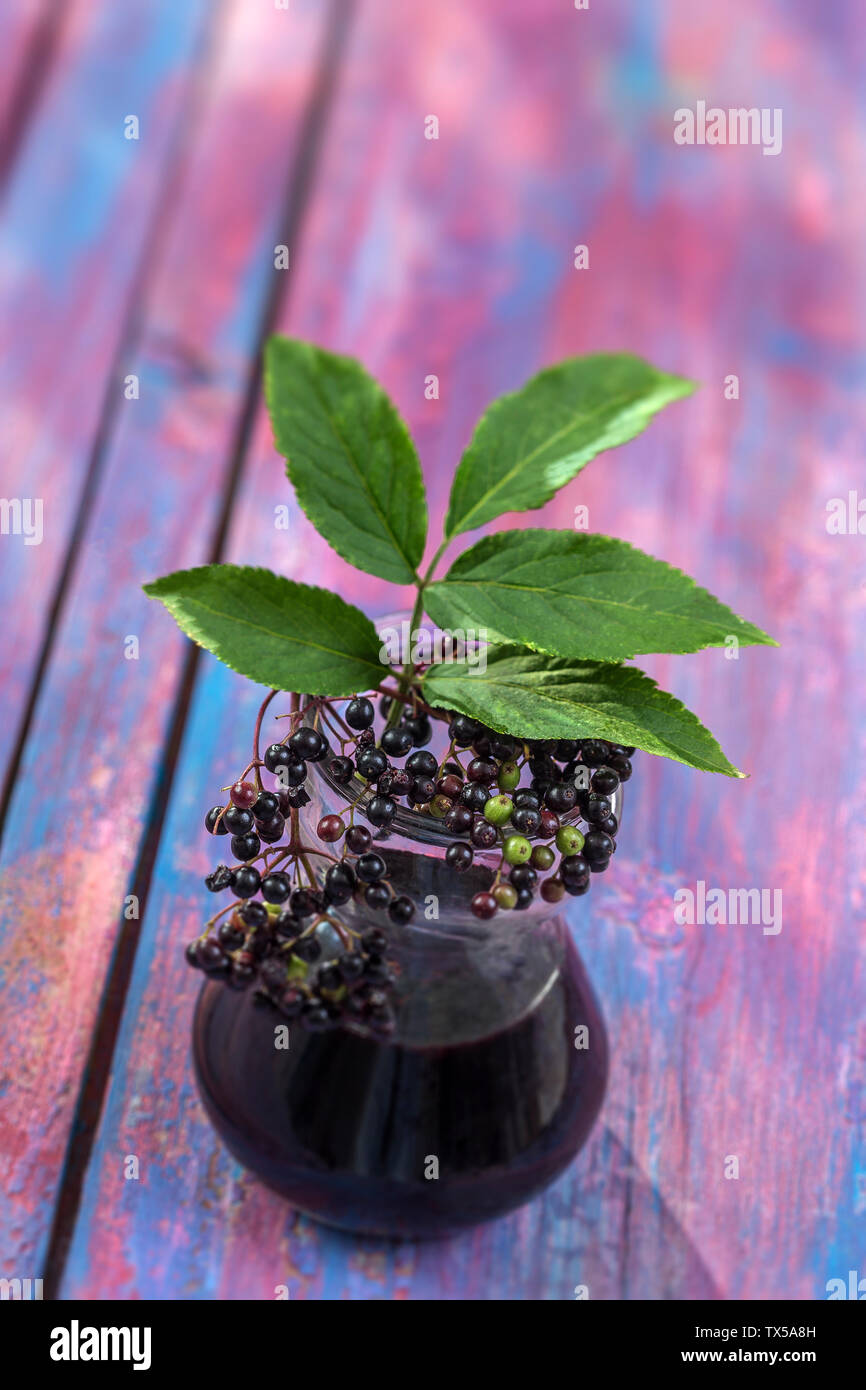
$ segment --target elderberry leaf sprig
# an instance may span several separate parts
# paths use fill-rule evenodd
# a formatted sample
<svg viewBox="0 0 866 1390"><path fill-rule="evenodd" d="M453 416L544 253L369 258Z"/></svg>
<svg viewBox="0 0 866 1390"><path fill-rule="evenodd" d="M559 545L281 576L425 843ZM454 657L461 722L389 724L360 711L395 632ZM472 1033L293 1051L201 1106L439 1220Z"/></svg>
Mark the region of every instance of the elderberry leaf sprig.
<svg viewBox="0 0 866 1390"><path fill-rule="evenodd" d="M268 341L265 354L265 393L278 451L286 457L288 475L303 511L333 549L355 567L394 583L407 584L418 581L417 569L423 557L427 530L426 497L420 464L409 430L384 390L357 360L323 350L307 342L275 336Z"/></svg>
<svg viewBox="0 0 866 1390"><path fill-rule="evenodd" d="M691 712L637 668L608 663L574 662L512 646L487 649L485 671L462 662L441 663L428 669L422 680L423 697L431 703L475 718L494 730L527 739L565 739L598 738L655 753L700 769L739 778L744 775L728 761L714 737Z"/></svg>
<svg viewBox="0 0 866 1390"><path fill-rule="evenodd" d="M631 354L599 354L568 359L533 376L523 387L494 401L482 416L455 474L445 526L446 539L483 525L508 512L530 510L543 506L598 453L634 438L664 406L693 392L694 382L660 371Z"/></svg>
<svg viewBox="0 0 866 1390"><path fill-rule="evenodd" d="M762 631L741 618L683 572L616 538L580 532L527 529L496 533L486 537L459 556L442 579L427 586L424 603L431 618L444 629L484 627L491 642L515 643L562 657L615 662L648 652L692 652L711 646L723 646L732 634L740 645L776 643Z"/></svg>
<svg viewBox="0 0 866 1390"><path fill-rule="evenodd" d="M186 634L236 672L266 686L308 694L339 696L377 685L388 671L379 660L380 640L370 619L360 610L330 591L285 579L264 568L226 564L214 564L168 574L144 586L147 595L160 599Z"/></svg>

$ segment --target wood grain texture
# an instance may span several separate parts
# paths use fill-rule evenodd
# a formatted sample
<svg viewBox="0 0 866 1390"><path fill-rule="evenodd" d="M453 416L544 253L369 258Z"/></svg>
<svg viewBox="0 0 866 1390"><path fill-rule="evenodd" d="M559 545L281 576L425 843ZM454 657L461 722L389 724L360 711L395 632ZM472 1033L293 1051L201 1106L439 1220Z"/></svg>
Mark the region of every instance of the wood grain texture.
<svg viewBox="0 0 866 1390"><path fill-rule="evenodd" d="M62 1291L64 1297L269 1299L280 1283L296 1298L565 1299L583 1282L593 1298L823 1298L826 1280L862 1268L866 1243L866 1045L862 940L866 903L859 765L864 749L864 537L826 532L827 502L863 485L864 122L859 98L865 30L853 0L827 8L813 0L778 7L739 0L726 7L625 4L579 12L555 1L483 0L407 9L360 0L309 215L296 245L285 329L362 358L391 390L417 437L435 519L443 517L452 468L484 403L564 353L627 348L706 384L630 445L593 464L531 523L570 527L576 505L588 506L590 528L619 536L683 568L780 640L782 648L657 659L645 664L704 718L751 780L739 784L640 757L615 867L574 910L575 933L607 1015L614 1061L607 1105L587 1150L544 1196L515 1215L449 1242L419 1247L345 1238L300 1218L227 1159L204 1118L192 1086L187 1037L197 984L181 955L207 908L202 811L246 756L259 694L210 658L202 660L141 925L141 942ZM205 425L186 411L187 383L167 377L160 420L119 448L109 497L124 517L140 516L134 553L112 533L109 508L93 524L114 588L94 573L69 600L69 625L51 663L40 728L86 757L88 798L65 792L63 821L82 837L58 858L39 797L35 748L13 818L22 870L6 868L7 997L29 1024L5 1045L29 1058L10 1184L14 1249L36 1255L45 1231L31 1203L49 1201L68 1097L36 1094L45 1077L38 1053L61 1050L60 1076L74 1078L101 969L83 958L89 916L105 958L126 876L105 891L94 846L109 844L118 765L126 785L153 787L180 648L167 622L133 608L149 649L132 682L119 664L81 671L102 627L116 639L143 562L196 551L215 505L176 483ZM293 506L289 533L273 529L273 507L291 498L261 415L233 509L227 556L335 587L379 616L402 606L406 595L335 561ZM674 146L673 110L701 101L784 110L784 150ZM673 894L696 884L782 891L783 928L675 924ZM50 862L64 912L73 916L69 962L36 968L42 918L30 905L30 872ZM255 107L256 141L229 130L213 162L233 172L272 128ZM153 490L142 510L123 498L122 467L131 461ZM52 1018L82 997L70 1036L57 1043ZM121 828L128 867L147 799ZM232 216L219 213L208 244L232 243ZM208 436L216 468L224 467L226 428ZM236 249L254 279L262 272L250 240ZM210 278L196 298L196 324L216 291ZM139 1156L141 1181L123 1181L127 1154ZM589 246L590 270L572 269L574 246ZM423 139L427 115L439 116L439 141ZM440 400L424 400L428 374L440 377ZM739 399L725 399L724 380L738 375ZM727 1157L739 1158L739 1179L724 1178ZM234 341L238 371L249 339Z"/></svg>
<svg viewBox="0 0 866 1390"><path fill-rule="evenodd" d="M153 236L162 185L169 179L176 140L195 82L196 58L212 8L200 0L181 7L163 0L125 10L103 1L74 9L65 54L28 126L7 190L0 242L0 317L15 326L14 349L0 359L0 394L4 416L3 497L42 501L42 543L26 544L23 536L5 536L0 551L0 584L7 599L5 637L0 654L0 682L13 710L24 711L52 619L52 607L75 536L80 504L97 461L101 422L123 393L117 358ZM15 753L18 719L0 723L0 773L5 774ZM124 121L130 113L140 120L139 140L124 138Z"/></svg>
<svg viewBox="0 0 866 1390"><path fill-rule="evenodd" d="M310 3L288 26L283 15L230 0L218 17L203 78L207 93L185 136L190 148L171 190L157 263L137 308L137 330L122 369L139 377L140 393L119 408L70 579L9 812L0 865L3 1093L0 1247L12 1268L41 1268L63 1166L82 1138L69 1132L112 953L126 948L138 921L125 918L125 899L159 804L164 752L187 648L140 586L158 573L206 560L214 542L264 315L279 282L274 259L299 132L315 85L326 7ZM94 345L96 384L103 390L105 365ZM176 37L167 47L170 69L181 57ZM43 421L37 436L43 446L53 427ZM45 343L32 346L43 371ZM138 642L136 659L127 659L130 637ZM72 295L86 293L75 278Z"/></svg>

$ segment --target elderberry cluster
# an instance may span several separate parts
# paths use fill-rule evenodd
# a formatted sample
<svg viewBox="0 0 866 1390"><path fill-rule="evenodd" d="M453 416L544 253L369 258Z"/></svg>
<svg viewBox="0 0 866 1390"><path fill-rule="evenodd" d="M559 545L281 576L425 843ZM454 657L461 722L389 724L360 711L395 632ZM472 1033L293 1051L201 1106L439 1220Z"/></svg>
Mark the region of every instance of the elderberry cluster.
<svg viewBox="0 0 866 1390"><path fill-rule="evenodd" d="M411 922L416 907L409 897L395 893L377 843L388 839L400 802L441 825L452 836L444 860L456 874L466 873L479 854L492 882L470 899L471 911L484 921L501 911L527 909L537 894L550 904L588 892L592 873L605 871L615 850L618 827L612 799L619 785L631 777L633 748L600 740L522 740L497 733L468 716L418 707L417 696L405 697L401 707L386 694L379 700L380 734L376 734L377 707L364 695L344 702L316 699L293 711L289 736L257 755L229 790L228 803L212 807L204 818L208 832L217 837L229 835L233 866L221 862L204 880L214 894L230 889L234 902L215 915L185 953L191 965L239 990L255 985L256 997L314 1030L356 1020L386 1034L395 1026L389 995L397 982L393 964L386 959L388 937L376 926L354 931L339 913L351 901L355 910L385 913L396 927ZM310 763L322 762L334 783L347 789L344 814L325 814L315 827L320 849L301 839L299 812L311 799L306 787ZM340 955L324 960L318 928L327 921L343 945ZM434 737L434 722L449 735L441 759L428 748ZM337 755L318 726L321 721L340 746ZM263 770L276 780L272 791L262 785ZM363 814L374 830L354 821Z"/></svg>
<svg viewBox="0 0 866 1390"><path fill-rule="evenodd" d="M428 715L405 715L399 724L385 728L377 742L374 733L375 709L369 698L353 698L344 712L345 723L358 732L354 761L344 754L330 761L329 769L335 781L349 784L355 773L376 788L363 810L369 821L386 835L401 801L438 821L456 837L446 850L446 861L455 872L463 873L474 863L476 851L501 854L490 889L475 894L471 900L472 913L487 921L500 909L526 909L534 899L536 887L544 901L552 903L588 892L591 874L605 871L615 850L618 825L611 800L619 785L631 777L634 748L597 739L569 740L520 740L500 734L463 715L447 716L450 745L442 762L424 747L434 736ZM337 842L346 829L340 817L331 815L319 822L318 835L328 843ZM387 718L392 701L383 696L379 712ZM367 897L368 906L379 906L374 897Z"/></svg>

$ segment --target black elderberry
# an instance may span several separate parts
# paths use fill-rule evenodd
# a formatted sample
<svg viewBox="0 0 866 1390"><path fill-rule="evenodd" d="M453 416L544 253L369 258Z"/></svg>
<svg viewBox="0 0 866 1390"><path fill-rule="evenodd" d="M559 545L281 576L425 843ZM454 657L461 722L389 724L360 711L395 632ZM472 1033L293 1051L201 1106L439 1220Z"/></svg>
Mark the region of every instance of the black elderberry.
<svg viewBox="0 0 866 1390"><path fill-rule="evenodd" d="M205 879L205 886L212 892L219 892L230 886L233 880L233 870L225 865L219 864L213 872L207 875Z"/></svg>
<svg viewBox="0 0 866 1390"><path fill-rule="evenodd" d="M611 796L619 784L619 778L615 770L608 766L602 766L593 773L590 784L592 791L604 796Z"/></svg>
<svg viewBox="0 0 866 1390"><path fill-rule="evenodd" d="M250 810L230 805L225 812L224 821L227 830L234 836L244 835L253 829L253 817Z"/></svg>
<svg viewBox="0 0 866 1390"><path fill-rule="evenodd" d="M471 841L475 847L484 850L492 849L496 845L498 838L496 827L481 817L474 822L470 834Z"/></svg>
<svg viewBox="0 0 866 1390"><path fill-rule="evenodd" d="M437 759L431 752L422 749L415 752L408 757L405 766L407 771L417 777L430 778L434 777L438 769Z"/></svg>
<svg viewBox="0 0 866 1390"><path fill-rule="evenodd" d="M416 776L410 786L408 799L413 805L418 806L428 803L435 794L435 784L430 776Z"/></svg>
<svg viewBox="0 0 866 1390"><path fill-rule="evenodd" d="M584 881L588 878L589 870L588 861L581 853L570 855L564 855L559 865L559 874L565 883Z"/></svg>
<svg viewBox="0 0 866 1390"><path fill-rule="evenodd" d="M328 769L333 780L342 785L347 784L351 779L354 771L352 763L348 757L342 756L337 756L332 759L328 765Z"/></svg>
<svg viewBox="0 0 866 1390"><path fill-rule="evenodd" d="M293 917L302 920L315 914L319 907L317 896L307 888L299 888L292 893L289 905L289 909Z"/></svg>
<svg viewBox="0 0 866 1390"><path fill-rule="evenodd" d="M363 730L357 735L356 746L357 750L373 747L375 744L375 734L373 728L368 728Z"/></svg>
<svg viewBox="0 0 866 1390"><path fill-rule="evenodd" d="M525 886L519 888L517 892L517 899L514 906L516 910L526 910L531 906L534 900L533 892L531 887Z"/></svg>
<svg viewBox="0 0 866 1390"><path fill-rule="evenodd" d="M228 957L217 941L210 938L206 938L198 942L196 951L199 967L209 974L218 974L225 973L229 968L230 962Z"/></svg>
<svg viewBox="0 0 866 1390"><path fill-rule="evenodd" d="M530 864L524 863L513 866L511 869L509 875L510 882L518 889L527 888L532 888L537 881L537 872Z"/></svg>
<svg viewBox="0 0 866 1390"><path fill-rule="evenodd" d="M244 932L232 919L222 921L217 930L217 937L220 945L228 951L234 951L240 949L244 941Z"/></svg>
<svg viewBox="0 0 866 1390"><path fill-rule="evenodd" d="M490 742L490 755L499 762L510 762L514 757L518 748L517 741L507 736L498 735Z"/></svg>
<svg viewBox="0 0 866 1390"><path fill-rule="evenodd" d="M592 829L586 836L583 851L584 856L592 867L592 861L609 858L614 849L614 841L608 833L598 829Z"/></svg>
<svg viewBox="0 0 866 1390"><path fill-rule="evenodd" d="M566 893L572 896L581 896L588 892L590 887L589 877L587 879L574 882L569 882L564 884Z"/></svg>
<svg viewBox="0 0 866 1390"><path fill-rule="evenodd" d="M361 935L361 946L365 952L381 956L386 952L388 945L388 937L380 928L369 928Z"/></svg>
<svg viewBox="0 0 866 1390"><path fill-rule="evenodd" d="M345 984L350 984L356 981L364 974L364 962L360 952L346 952L336 964L341 979Z"/></svg>
<svg viewBox="0 0 866 1390"><path fill-rule="evenodd" d="M251 898L259 891L261 880L259 872L253 865L245 864L233 870L232 883L232 890L237 897L244 899Z"/></svg>
<svg viewBox="0 0 866 1390"><path fill-rule="evenodd" d="M461 834L469 831L473 823L473 813L468 806L460 804L452 806L444 820L444 827L451 833Z"/></svg>
<svg viewBox="0 0 866 1390"><path fill-rule="evenodd" d="M185 957L188 964L194 968L200 968L200 964L197 953L198 941L194 939L185 946Z"/></svg>
<svg viewBox="0 0 866 1390"><path fill-rule="evenodd" d="M401 797L407 795L411 787L413 779L411 775L403 769L397 768L391 768L382 775L377 784L377 791L383 795L389 795L393 797Z"/></svg>
<svg viewBox="0 0 866 1390"><path fill-rule="evenodd" d="M303 962L310 964L318 960L322 953L321 944L313 933L297 940L292 947L292 953Z"/></svg>
<svg viewBox="0 0 866 1390"><path fill-rule="evenodd" d="M590 740L582 741L580 756L583 763L590 768L597 768L607 763L609 750L607 743L601 740Z"/></svg>
<svg viewBox="0 0 866 1390"><path fill-rule="evenodd" d="M252 900L247 902L238 910L238 915L246 927L258 929L265 927L269 922L269 915L264 903Z"/></svg>
<svg viewBox="0 0 866 1390"><path fill-rule="evenodd" d="M352 728L356 730L362 730L370 727L374 720L374 708L370 700L364 697L358 697L351 700L347 705L344 715L345 722Z"/></svg>
<svg viewBox="0 0 866 1390"><path fill-rule="evenodd" d="M632 757L636 750L635 746L629 746L618 744L611 744L610 747L612 752L619 755L623 755L628 758Z"/></svg>
<svg viewBox="0 0 866 1390"><path fill-rule="evenodd" d="M291 891L291 885L288 875L281 871L275 871L266 875L262 881L261 889L262 895L266 902L279 905L285 902L289 899Z"/></svg>
<svg viewBox="0 0 866 1390"><path fill-rule="evenodd" d="M391 757L404 757L412 747L412 736L408 729L404 726L387 729L383 732L380 742L382 750Z"/></svg>
<svg viewBox="0 0 866 1390"><path fill-rule="evenodd" d="M465 783L460 794L460 802L472 811L483 812L489 797L489 789L487 785L473 782Z"/></svg>
<svg viewBox="0 0 866 1390"><path fill-rule="evenodd" d="M381 749L375 748L362 749L356 756L356 767L359 774L368 782L374 781L385 773L389 766L386 754Z"/></svg>
<svg viewBox="0 0 866 1390"><path fill-rule="evenodd" d="M433 730L429 717L424 713L404 718L403 727L409 732L414 748L422 748L432 740Z"/></svg>
<svg viewBox="0 0 866 1390"><path fill-rule="evenodd" d="M406 896L399 896L392 899L388 908L389 917L395 924L404 925L410 921L414 914L414 903Z"/></svg>
<svg viewBox="0 0 866 1390"><path fill-rule="evenodd" d="M364 896L367 906L374 910L382 910L387 907L391 896L389 889L384 883L379 882L367 886L365 890Z"/></svg>
<svg viewBox="0 0 866 1390"><path fill-rule="evenodd" d="M575 785L565 782L559 782L550 786L546 792L545 799L547 807L556 813L561 814L566 813L574 807L577 796Z"/></svg>
<svg viewBox="0 0 866 1390"><path fill-rule="evenodd" d="M540 810L540 798L535 792L527 788L516 790L513 795L513 799L515 807L521 809L525 808L536 810Z"/></svg>
<svg viewBox="0 0 866 1390"><path fill-rule="evenodd" d="M391 797L376 795L369 803L366 809L366 815L370 822L378 827L385 827L389 825L396 815L397 807L395 802Z"/></svg>
<svg viewBox="0 0 866 1390"><path fill-rule="evenodd" d="M491 760L477 756L469 764L467 770L467 776L470 782L484 784L488 784L496 779L499 767Z"/></svg>
<svg viewBox="0 0 866 1390"><path fill-rule="evenodd" d="M279 996L278 1004L280 1011L285 1017L294 1018L300 1015L306 1003L306 994L295 986L288 986Z"/></svg>
<svg viewBox="0 0 866 1390"><path fill-rule="evenodd" d="M454 871L460 873L464 872L472 865L474 856L471 846L462 841L457 841L448 846L445 857L448 864Z"/></svg>
<svg viewBox="0 0 866 1390"><path fill-rule="evenodd" d="M277 843L281 839L285 829L285 819L282 814L277 814L269 822L257 824L257 833L262 841L269 844Z"/></svg>
<svg viewBox="0 0 866 1390"><path fill-rule="evenodd" d="M632 774L632 765L629 757L622 754L611 754L607 761L608 766L613 769L623 783L629 780Z"/></svg>
<svg viewBox="0 0 866 1390"><path fill-rule="evenodd" d="M246 943L246 949L257 961L267 956L271 949L272 942L270 937L266 930L259 930L251 933Z"/></svg>
<svg viewBox="0 0 866 1390"><path fill-rule="evenodd" d="M365 826L350 826L346 833L345 840L346 848L352 853L359 855L367 854L372 845L372 835Z"/></svg>
<svg viewBox="0 0 866 1390"><path fill-rule="evenodd" d="M304 761L318 761L324 757L327 751L327 744L325 738L318 730L307 727L301 727L292 734L289 740L289 746L298 759Z"/></svg>
<svg viewBox="0 0 866 1390"><path fill-rule="evenodd" d="M458 747L467 747L471 745L479 732L479 725L475 720L467 716L458 714L452 720L449 726L449 736Z"/></svg>
<svg viewBox="0 0 866 1390"><path fill-rule="evenodd" d="M597 823L597 827L613 837L617 834L618 828L618 821L616 815L612 814L603 820Z"/></svg>
<svg viewBox="0 0 866 1390"><path fill-rule="evenodd" d="M359 880L365 883L375 882L385 877L386 871L385 862L378 853L365 853L356 861L355 872Z"/></svg>
<svg viewBox="0 0 866 1390"><path fill-rule="evenodd" d="M231 842L231 850L234 857L241 861L248 861L257 857L261 850L261 844L259 836L255 832L251 831L246 834L233 836Z"/></svg>
<svg viewBox="0 0 866 1390"><path fill-rule="evenodd" d="M582 812L584 819L591 824L598 824L611 815L611 807L609 799L596 793L591 793Z"/></svg>
<svg viewBox="0 0 866 1390"><path fill-rule="evenodd" d="M276 774L280 768L284 768L296 763L298 759L287 744L274 743L265 750L264 759L265 766L270 773Z"/></svg>
<svg viewBox="0 0 866 1390"><path fill-rule="evenodd" d="M346 862L330 865L326 873L324 888L327 899L332 903L339 905L348 901L355 886L355 873L351 866Z"/></svg>
<svg viewBox="0 0 866 1390"><path fill-rule="evenodd" d="M232 988L238 990L243 990L249 987L255 979L257 974L256 963L249 953L242 953L242 956L235 960L232 964L229 975L229 983Z"/></svg>
<svg viewBox="0 0 866 1390"><path fill-rule="evenodd" d="M319 966L315 976L314 985L317 990L335 991L341 987L342 981L341 973L336 963L332 962L327 962Z"/></svg>
<svg viewBox="0 0 866 1390"><path fill-rule="evenodd" d="M273 957L264 962L260 969L260 985L270 993L276 993L286 986L287 974L285 960Z"/></svg>
<svg viewBox="0 0 866 1390"><path fill-rule="evenodd" d="M252 808L252 815L257 822L266 823L272 820L281 811L278 797L272 793L263 791L258 797Z"/></svg>
<svg viewBox="0 0 866 1390"><path fill-rule="evenodd" d="M522 835L533 836L537 834L541 826L541 815L538 811L529 807L518 807L512 812L511 821L513 829Z"/></svg>
<svg viewBox="0 0 866 1390"><path fill-rule="evenodd" d="M223 806L214 806L209 810L205 819L206 828L210 834L225 835L229 829L225 821L224 809Z"/></svg>
<svg viewBox="0 0 866 1390"><path fill-rule="evenodd" d="M568 763L577 757L579 749L579 745L577 740L559 740L553 752L553 756L556 761L562 763Z"/></svg>

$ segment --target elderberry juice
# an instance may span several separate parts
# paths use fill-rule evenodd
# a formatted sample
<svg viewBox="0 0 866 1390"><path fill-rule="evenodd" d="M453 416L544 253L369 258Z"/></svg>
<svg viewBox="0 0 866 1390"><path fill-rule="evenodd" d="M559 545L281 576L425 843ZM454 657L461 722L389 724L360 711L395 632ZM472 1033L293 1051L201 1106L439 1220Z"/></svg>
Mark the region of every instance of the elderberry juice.
<svg viewBox="0 0 866 1390"><path fill-rule="evenodd" d="M297 1207L319 1220L353 1231L400 1237L438 1237L499 1215L531 1199L569 1163L586 1139L601 1105L607 1076L607 1045L601 1016L565 922L558 918L538 924L528 912L519 927L503 934L473 927L432 932L409 928L398 944L400 975L395 1034L382 1040L355 1023L318 1034L286 1021L272 1008L214 982L204 984L196 1012L194 1050L197 1079L210 1119L233 1155ZM289 1026L289 1048L276 1047L277 1028Z"/></svg>

